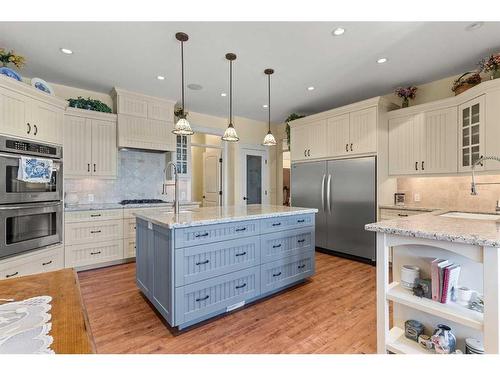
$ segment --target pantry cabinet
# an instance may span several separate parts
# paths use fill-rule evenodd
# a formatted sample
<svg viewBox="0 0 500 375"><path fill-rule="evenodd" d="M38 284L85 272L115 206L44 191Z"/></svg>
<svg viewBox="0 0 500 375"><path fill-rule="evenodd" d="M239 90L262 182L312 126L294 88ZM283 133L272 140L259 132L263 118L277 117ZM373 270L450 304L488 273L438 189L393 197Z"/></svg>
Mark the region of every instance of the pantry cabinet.
<svg viewBox="0 0 500 375"><path fill-rule="evenodd" d="M108 114L97 114L84 110L68 108L65 118L64 135L64 145L65 177L87 177L92 176L102 178L116 178L117 172L116 118L116 115Z"/></svg>

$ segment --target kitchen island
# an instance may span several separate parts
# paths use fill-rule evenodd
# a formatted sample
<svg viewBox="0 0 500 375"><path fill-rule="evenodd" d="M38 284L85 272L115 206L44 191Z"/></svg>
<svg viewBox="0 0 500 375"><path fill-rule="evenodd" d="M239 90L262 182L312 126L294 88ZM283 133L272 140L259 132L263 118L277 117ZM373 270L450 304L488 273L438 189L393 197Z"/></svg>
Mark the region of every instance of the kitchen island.
<svg viewBox="0 0 500 375"><path fill-rule="evenodd" d="M379 353L400 353L423 354L432 352L404 336L405 321L413 319L425 324L425 335L431 335L438 324L444 324L451 327L457 339L457 348L465 353L465 338L480 339L484 344L484 353L499 354L500 347L500 215L440 211L384 221L366 225L365 229L377 232L377 348ZM400 269L404 265L419 266L421 279L430 279L430 263L435 259L447 260L461 267L458 285L471 289L483 297L484 311L480 312L453 301L442 303L426 298L416 297L412 292L402 286ZM389 303L393 304L393 324L390 328ZM392 266L392 279L389 284L391 270L389 254L393 251Z"/></svg>
<svg viewBox="0 0 500 375"><path fill-rule="evenodd" d="M156 211L136 214L137 225L136 282L141 291L171 326L181 329L220 314L234 310L246 304L280 291L298 283L313 275L315 268L315 209L265 205L249 205L245 206L208 207L185 211L175 214Z"/></svg>

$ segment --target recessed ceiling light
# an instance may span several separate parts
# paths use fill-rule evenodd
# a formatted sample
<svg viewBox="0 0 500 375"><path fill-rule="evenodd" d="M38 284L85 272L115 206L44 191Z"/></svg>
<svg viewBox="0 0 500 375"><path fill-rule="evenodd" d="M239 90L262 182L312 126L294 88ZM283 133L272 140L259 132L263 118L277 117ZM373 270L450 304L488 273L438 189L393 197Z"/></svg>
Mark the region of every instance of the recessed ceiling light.
<svg viewBox="0 0 500 375"><path fill-rule="evenodd" d="M307 88L308 91L312 91L316 88L313 86L311 86Z"/></svg>
<svg viewBox="0 0 500 375"><path fill-rule="evenodd" d="M73 51L69 49L65 48L60 48L60 50L62 53L70 55L73 54Z"/></svg>
<svg viewBox="0 0 500 375"><path fill-rule="evenodd" d="M386 62L387 62L387 58L383 57L381 59L380 57L377 61L377 63L382 64Z"/></svg>
<svg viewBox="0 0 500 375"><path fill-rule="evenodd" d="M339 27L335 29L332 32L332 34L335 36L339 36L345 33L345 29L341 27Z"/></svg>
<svg viewBox="0 0 500 375"><path fill-rule="evenodd" d="M201 90L203 87L201 85L192 83L193 84L188 84L187 87L192 90Z"/></svg>
<svg viewBox="0 0 500 375"><path fill-rule="evenodd" d="M484 24L484 22L474 22L466 27L467 32L468 31L472 31L481 28Z"/></svg>
<svg viewBox="0 0 500 375"><path fill-rule="evenodd" d="M160 75L158 75L157 78L159 80L165 80L165 77Z"/></svg>
<svg viewBox="0 0 500 375"><path fill-rule="evenodd" d="M265 104L261 107L266 108L268 108L268 106L269 105Z"/></svg>
<svg viewBox="0 0 500 375"><path fill-rule="evenodd" d="M227 94L223 92L222 94L221 92L221 97L226 97L227 95Z"/></svg>

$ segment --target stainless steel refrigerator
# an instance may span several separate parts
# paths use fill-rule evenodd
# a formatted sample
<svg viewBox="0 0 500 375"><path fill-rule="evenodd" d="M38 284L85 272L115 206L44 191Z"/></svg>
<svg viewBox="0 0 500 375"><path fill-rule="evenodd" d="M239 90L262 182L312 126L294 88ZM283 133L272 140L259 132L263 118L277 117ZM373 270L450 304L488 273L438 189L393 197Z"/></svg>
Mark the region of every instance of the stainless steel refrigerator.
<svg viewBox="0 0 500 375"><path fill-rule="evenodd" d="M366 223L376 222L376 157L371 157L299 163L292 164L291 173L291 202L293 206L315 208L319 210L316 217L316 246L323 249L346 255L371 261L375 261L375 233L363 230Z"/></svg>

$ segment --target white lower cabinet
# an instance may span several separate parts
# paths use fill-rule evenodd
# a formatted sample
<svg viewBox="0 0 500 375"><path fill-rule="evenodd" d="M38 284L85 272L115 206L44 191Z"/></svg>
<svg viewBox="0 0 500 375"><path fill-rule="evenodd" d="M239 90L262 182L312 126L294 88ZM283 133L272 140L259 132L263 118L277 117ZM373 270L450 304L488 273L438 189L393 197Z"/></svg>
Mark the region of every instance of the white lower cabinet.
<svg viewBox="0 0 500 375"><path fill-rule="evenodd" d="M118 260L123 258L123 242L120 238L119 240L91 243L86 243L75 245L65 245L65 263L66 267L78 267L113 261Z"/></svg>
<svg viewBox="0 0 500 375"><path fill-rule="evenodd" d="M8 279L40 273L58 270L64 268L64 250L62 245L57 245L33 252L29 252L15 257L0 260L0 280Z"/></svg>
<svg viewBox="0 0 500 375"><path fill-rule="evenodd" d="M124 258L134 258L136 255L136 241L135 236L131 238L127 238L123 239L123 244Z"/></svg>
<svg viewBox="0 0 500 375"><path fill-rule="evenodd" d="M121 219L117 220L101 221L92 222L70 223L65 223L65 245L72 245L84 242L106 241L111 240L115 240L123 238L123 223Z"/></svg>

